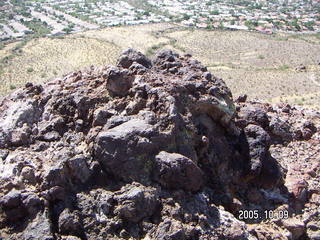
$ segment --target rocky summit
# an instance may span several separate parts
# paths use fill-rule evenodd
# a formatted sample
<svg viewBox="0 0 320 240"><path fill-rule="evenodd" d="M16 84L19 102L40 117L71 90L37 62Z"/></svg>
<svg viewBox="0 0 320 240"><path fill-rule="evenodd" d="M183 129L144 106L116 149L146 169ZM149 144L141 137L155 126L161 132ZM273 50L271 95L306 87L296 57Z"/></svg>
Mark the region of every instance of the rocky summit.
<svg viewBox="0 0 320 240"><path fill-rule="evenodd" d="M320 239L319 209L320 201L320 136L319 132L320 112L282 104L274 105L246 100L246 96L240 96L234 102L231 92L222 79L213 75L198 61L189 54L181 56L169 50L162 50L151 60L133 49L128 49L120 56L117 66L91 67L86 70L72 73L41 85L28 84L0 100L0 239L69 239L148 239L171 240L258 239Z"/></svg>

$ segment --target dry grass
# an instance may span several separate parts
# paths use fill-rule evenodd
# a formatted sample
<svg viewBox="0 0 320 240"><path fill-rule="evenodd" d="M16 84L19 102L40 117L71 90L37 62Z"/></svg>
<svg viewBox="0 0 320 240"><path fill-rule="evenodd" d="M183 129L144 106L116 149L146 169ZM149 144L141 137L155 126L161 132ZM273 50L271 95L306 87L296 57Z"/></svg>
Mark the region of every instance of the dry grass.
<svg viewBox="0 0 320 240"><path fill-rule="evenodd" d="M313 75L320 79L320 66L316 64L320 61L320 40L314 36L278 35L264 35L257 33L222 31L209 31L201 30L189 31L183 30L166 34L171 38L176 39L178 44L197 58L207 65L214 75L222 77L230 88L235 96L240 94L247 93L250 98L256 98L276 102L282 101L290 103L314 107L315 106L320 106L320 95L319 97L320 86L315 84L311 78ZM301 64L307 67L307 72L298 72L294 69Z"/></svg>
<svg viewBox="0 0 320 240"><path fill-rule="evenodd" d="M192 32L184 30L170 33L169 36L177 40L180 45L195 56L199 57L201 61L207 65L211 65L213 61L218 61L224 64L232 63L237 68L259 69L262 68L275 68L281 65L285 65L294 66L302 63L307 65L312 64L319 59L320 45L320 40L316 43L311 43L297 38L293 38L285 41L281 40L279 36L275 35L264 35L257 33L251 33L239 31L214 31L196 30ZM263 56L262 60L259 56ZM315 38L310 36L310 38L317 39Z"/></svg>
<svg viewBox="0 0 320 240"><path fill-rule="evenodd" d="M97 30L89 31L77 34L75 36L79 35L80 36L98 39L103 41L107 41L123 49L128 48L134 48L140 51L144 52L148 51L146 50L154 45L168 42L168 38L160 36L156 36L156 32L160 32L173 27L171 24L151 24L149 25L142 25L136 26L120 27L106 28L101 30Z"/></svg>
<svg viewBox="0 0 320 240"><path fill-rule="evenodd" d="M47 79L63 75L65 73L83 68L93 64L104 65L115 62L116 58L120 52L122 50L110 43L101 41L94 39L71 37L70 38L60 39L53 39L47 38L30 41L25 47L23 47L21 55L17 56L12 60L12 64L8 64L0 76L1 87L0 90L2 94L7 93L13 86L18 87L28 82L41 82Z"/></svg>
<svg viewBox="0 0 320 240"><path fill-rule="evenodd" d="M0 53L1 59L10 55L11 54L11 50L15 48L14 47L18 45L20 43L16 42L12 42L14 43L11 43L7 45L2 49L0 49Z"/></svg>
<svg viewBox="0 0 320 240"><path fill-rule="evenodd" d="M104 65L114 63L122 50L131 47L150 55L161 48L170 48L181 53L188 52L201 61L217 76L221 77L225 80L235 96L246 92L250 98L258 98L274 102L282 101L306 106L318 107L320 102L320 86L310 79L313 75L319 80L320 68L317 64L320 60L320 39L314 36L277 34L271 36L248 32L189 30L170 24L151 24L137 26L108 28L78 33L61 39L55 39L45 38L31 41L22 48L22 53L12 59L10 64L4 65L4 70L0 77L0 94L7 93L13 85L18 87L26 82L40 82L76 70L92 65ZM13 43L0 51L0 59L8 56L17 43ZM296 72L295 67L302 64L307 67L307 72Z"/></svg>

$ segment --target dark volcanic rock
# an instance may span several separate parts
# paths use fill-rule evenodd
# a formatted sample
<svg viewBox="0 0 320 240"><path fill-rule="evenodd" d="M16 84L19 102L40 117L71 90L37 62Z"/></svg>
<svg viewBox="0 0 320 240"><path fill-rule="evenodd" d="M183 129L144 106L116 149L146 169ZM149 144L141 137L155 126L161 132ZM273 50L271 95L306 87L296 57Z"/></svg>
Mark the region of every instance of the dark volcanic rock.
<svg viewBox="0 0 320 240"><path fill-rule="evenodd" d="M187 158L182 155L174 153L169 153L162 151L155 158L156 163L155 177L160 183L160 184L166 188L173 189L184 189L188 191L195 191L199 190L204 182L203 178L203 174L201 170L192 160Z"/></svg>
<svg viewBox="0 0 320 240"><path fill-rule="evenodd" d="M132 66L135 63L139 64L145 67L146 68L151 68L152 65L150 60L140 52L138 52L133 49L126 49L128 50L124 51L118 60L118 65L124 68L128 68Z"/></svg>
<svg viewBox="0 0 320 240"><path fill-rule="evenodd" d="M147 188L138 184L133 184L131 185L127 185L123 187L116 197L117 203L118 201L118 206L116 207L115 212L119 217L131 222L135 222L136 223L147 217L151 217L154 213L159 204L158 196L157 195L156 190L151 188Z"/></svg>
<svg viewBox="0 0 320 240"><path fill-rule="evenodd" d="M313 238L318 234L313 226L314 212L303 221L308 230L287 222L286 229L278 230L278 235L270 235L264 227L253 230L243 221L252 221L247 219L238 220L238 211L243 209L274 210L279 206L301 216L301 209L309 204L311 209L317 209L319 166L306 160L306 169L303 174L298 167L292 167L292 160L286 162L279 151L286 148L284 144L298 144L296 154L301 153L301 148L310 150L312 154L308 159L313 159L319 154L316 147L319 142L319 114L299 109L247 101L245 97L239 98L236 107L229 89L223 80L212 75L203 65L188 54L181 56L169 50L160 51L152 62L141 53L130 48L121 55L117 66L94 67L67 75L62 79L55 79L42 86L25 85L0 101L0 238L11 239L223 239L266 239L283 238L288 230L294 237L307 235ZM309 147L299 147L303 140L309 143Z"/></svg>
<svg viewBox="0 0 320 240"><path fill-rule="evenodd" d="M154 127L143 120L137 119L133 119L108 130L101 130L96 139L95 154L96 160L100 162L105 170L118 178L129 182L133 180L136 181L142 181L149 178L152 163L150 157L154 151L155 152L159 144L151 139L156 136L156 131Z"/></svg>
<svg viewBox="0 0 320 240"><path fill-rule="evenodd" d="M260 126L249 124L244 130L249 147L250 168L249 173L252 177L256 177L260 174L262 167L263 164L266 160L269 147L271 143L271 141L270 137L266 131L262 128Z"/></svg>
<svg viewBox="0 0 320 240"><path fill-rule="evenodd" d="M104 79L105 77L107 81L107 88L110 94L117 96L125 96L128 92L128 91L132 86L133 77L129 75L131 74L128 70L122 69L122 70L116 67L110 67L104 75Z"/></svg>
<svg viewBox="0 0 320 240"><path fill-rule="evenodd" d="M239 116L243 119L246 120L247 124L254 124L262 126L264 128L268 126L269 124L269 122L266 111L264 109L250 106L248 106L240 109L242 110L239 112Z"/></svg>
<svg viewBox="0 0 320 240"><path fill-rule="evenodd" d="M81 236L83 231L80 217L78 216L77 212L70 212L70 210L68 209L66 209L60 214L58 222L59 226L59 232L66 235L72 235Z"/></svg>

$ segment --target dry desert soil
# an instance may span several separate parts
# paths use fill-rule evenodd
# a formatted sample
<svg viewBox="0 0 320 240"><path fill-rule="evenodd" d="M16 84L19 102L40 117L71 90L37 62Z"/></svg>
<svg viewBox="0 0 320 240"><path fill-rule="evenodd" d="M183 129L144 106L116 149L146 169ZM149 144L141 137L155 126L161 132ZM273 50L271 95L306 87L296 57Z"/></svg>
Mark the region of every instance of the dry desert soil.
<svg viewBox="0 0 320 240"><path fill-rule="evenodd" d="M181 53L190 53L197 59L203 62L214 75L223 78L232 91L234 97L241 94L247 94L250 99L258 98L265 101L276 102L286 102L320 109L320 35L296 35L280 33L269 35L253 32L191 29L172 24L155 24L107 28L68 35L63 37L34 39L26 42L18 42L10 43L0 50L0 95L4 95L27 82L40 83L56 77L60 77L69 72L79 70L94 65L101 65L114 64L118 55L125 49L131 47L150 55L163 48L169 48Z"/></svg>

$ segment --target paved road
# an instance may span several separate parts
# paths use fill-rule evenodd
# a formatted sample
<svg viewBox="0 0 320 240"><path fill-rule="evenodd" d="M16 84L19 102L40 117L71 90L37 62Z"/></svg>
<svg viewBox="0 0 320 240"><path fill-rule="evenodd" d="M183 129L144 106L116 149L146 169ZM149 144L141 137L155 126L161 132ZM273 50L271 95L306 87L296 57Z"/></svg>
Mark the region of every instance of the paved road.
<svg viewBox="0 0 320 240"><path fill-rule="evenodd" d="M61 23L59 23L55 20L44 14L43 13L32 10L31 13L33 17L38 18L45 22L54 29L51 32L51 34L55 34L61 32L63 32L63 29L68 26L67 22L65 25Z"/></svg>
<svg viewBox="0 0 320 240"><path fill-rule="evenodd" d="M1 25L3 26L3 31L7 33L7 35L14 37L21 37L25 34L19 32L17 33L16 33L10 28L6 25L4 24L0 24Z"/></svg>
<svg viewBox="0 0 320 240"><path fill-rule="evenodd" d="M98 25L89 23L81 20L77 18L52 8L52 7L47 6L43 7L51 14L55 13L55 14L59 15L63 15L64 16L66 20L73 23L86 29L91 29L89 30L96 29L100 28L100 26Z"/></svg>
<svg viewBox="0 0 320 240"><path fill-rule="evenodd" d="M20 33L23 34L26 32L24 31L32 31L25 26L19 22L14 20L10 20L12 21L9 21L9 25L11 26Z"/></svg>

